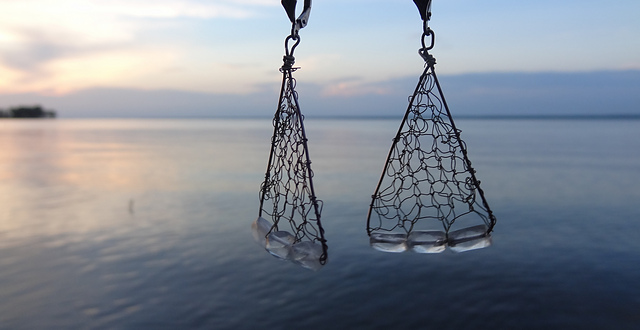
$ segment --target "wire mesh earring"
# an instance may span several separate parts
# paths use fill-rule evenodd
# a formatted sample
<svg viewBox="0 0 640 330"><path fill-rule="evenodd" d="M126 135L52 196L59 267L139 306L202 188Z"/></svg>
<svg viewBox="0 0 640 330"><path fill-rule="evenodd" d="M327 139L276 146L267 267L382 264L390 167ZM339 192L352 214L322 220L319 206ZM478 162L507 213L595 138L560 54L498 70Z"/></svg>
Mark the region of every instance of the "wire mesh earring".
<svg viewBox="0 0 640 330"><path fill-rule="evenodd" d="M278 258L291 261L303 267L313 270L319 270L327 261L327 246L321 222L322 202L316 198L312 179L313 175L305 131L296 90L296 82L291 73L299 69L293 67L295 61L294 52L300 41L299 30L307 25L311 7L311 0L305 0L302 14L296 20L295 15L296 1L283 0L282 3L292 24L291 34L285 39L284 65L279 70L283 74L278 106L273 120L274 130L271 142L271 148L265 178L260 190L260 208L257 220L252 225L252 232L255 240L265 248L269 253Z"/></svg>
<svg viewBox="0 0 640 330"><path fill-rule="evenodd" d="M373 195L367 218L367 230L372 248L386 252L402 252L408 250L420 253L440 253L448 247L456 253L485 247L491 244L491 232L496 222L467 154L466 146L453 120L435 72L435 59L428 51L434 47L435 34L429 27L431 0L414 0L423 21L422 48L418 51L425 62L425 69L410 100L409 105L391 147L380 179Z"/></svg>

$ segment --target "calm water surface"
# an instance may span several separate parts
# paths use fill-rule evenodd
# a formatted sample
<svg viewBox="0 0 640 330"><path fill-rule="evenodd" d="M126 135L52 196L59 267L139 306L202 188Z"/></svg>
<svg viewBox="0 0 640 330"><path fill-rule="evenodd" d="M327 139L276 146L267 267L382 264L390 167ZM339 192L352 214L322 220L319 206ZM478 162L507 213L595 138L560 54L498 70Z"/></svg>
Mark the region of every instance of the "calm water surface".
<svg viewBox="0 0 640 330"><path fill-rule="evenodd" d="M249 227L258 214L258 188L264 176L272 130L270 120L57 120L0 120L0 329L516 329L640 329L640 320L640 120L457 120L488 201L498 218L491 247L459 254L385 254L369 248L365 227L367 209L399 120L306 120L317 195L324 201L323 219L329 246L329 263L316 273L273 258L253 242Z"/></svg>

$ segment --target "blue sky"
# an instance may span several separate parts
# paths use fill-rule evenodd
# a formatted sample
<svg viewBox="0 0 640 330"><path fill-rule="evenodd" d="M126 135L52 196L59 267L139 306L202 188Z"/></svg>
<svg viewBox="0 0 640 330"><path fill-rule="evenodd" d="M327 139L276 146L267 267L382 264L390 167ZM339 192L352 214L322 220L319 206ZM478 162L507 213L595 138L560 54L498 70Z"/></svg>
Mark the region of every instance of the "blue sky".
<svg viewBox="0 0 640 330"><path fill-rule="evenodd" d="M21 103L39 102L76 116L97 116L131 112L141 102L153 108L155 99L166 99L159 106L173 102L178 106L184 101L190 104L184 115L215 115L232 111L238 115L271 112L279 86L284 40L290 29L290 24L278 0L227 0L209 1L187 0L2 0L0 6L0 107ZM529 74L572 74L579 80L587 73L640 70L640 19L640 2L635 0L602 1L510 1L434 0L430 25L436 32L436 45L432 52L438 60L437 71L443 80L500 73L509 79L527 79ZM390 107L405 103L407 79L416 80L422 69L422 60L417 53L420 41L421 23L417 9L411 0L366 0L359 1L315 0L313 4L309 25L301 31L302 42L296 51L296 65L303 68L294 74L299 81L302 106L304 112L304 89L315 102L333 104L370 98L388 101ZM638 108L637 99L630 95L628 109ZM92 103L104 103L115 100L110 107L90 107ZM454 96L461 94L452 87ZM265 109L256 109L266 102Z"/></svg>

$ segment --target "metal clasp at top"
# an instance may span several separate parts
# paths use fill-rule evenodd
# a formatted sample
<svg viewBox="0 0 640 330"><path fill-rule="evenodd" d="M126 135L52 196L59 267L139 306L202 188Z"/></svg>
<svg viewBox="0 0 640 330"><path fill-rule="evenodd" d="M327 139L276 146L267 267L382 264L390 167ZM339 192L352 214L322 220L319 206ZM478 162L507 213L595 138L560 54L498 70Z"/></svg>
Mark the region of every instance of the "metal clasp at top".
<svg viewBox="0 0 640 330"><path fill-rule="evenodd" d="M423 21L423 31L421 43L422 43L422 47L419 51L420 56L424 59L427 64L431 65L435 64L435 58L427 52L434 47L435 41L435 34L428 25L431 15L431 6L432 0L414 0L414 2L418 8L421 17ZM427 39L430 39L428 44Z"/></svg>
<svg viewBox="0 0 640 330"><path fill-rule="evenodd" d="M311 8L312 0L305 0L303 10L299 17L296 20L295 15L295 8L298 0L282 0L281 2L292 24L291 35L295 38L297 38L300 29L304 28L307 24L309 19Z"/></svg>
<svg viewBox="0 0 640 330"><path fill-rule="evenodd" d="M414 2L418 8L420 14L423 21L422 49L425 51L430 50L434 47L435 39L435 34L428 25L428 21L430 20L431 14L431 6L432 0L414 0ZM428 47L426 41L427 37L430 37L430 43Z"/></svg>
<svg viewBox="0 0 640 330"><path fill-rule="evenodd" d="M422 20L426 22L426 21L430 20L431 14L431 6L432 0L414 0L414 2L417 6L421 16Z"/></svg>

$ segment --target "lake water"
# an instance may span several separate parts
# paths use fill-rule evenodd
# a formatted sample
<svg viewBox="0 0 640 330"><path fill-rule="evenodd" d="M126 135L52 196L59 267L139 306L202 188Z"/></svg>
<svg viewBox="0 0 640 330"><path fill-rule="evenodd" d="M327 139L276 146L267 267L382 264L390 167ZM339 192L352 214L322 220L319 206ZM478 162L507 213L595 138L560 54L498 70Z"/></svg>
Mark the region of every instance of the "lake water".
<svg viewBox="0 0 640 330"><path fill-rule="evenodd" d="M329 263L316 273L272 257L254 242L249 227L258 214L260 184L264 177L272 128L270 119L258 120L0 120L0 329L576 329L640 329L640 120L457 120L488 201L498 219L491 247L458 254L383 253L369 248L365 227L367 209L399 120L332 120L311 118L306 121L316 194L325 202L322 216L329 247Z"/></svg>

